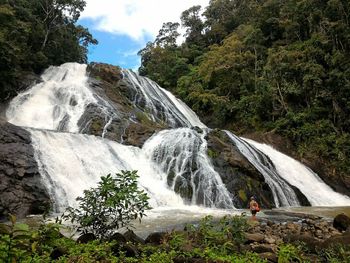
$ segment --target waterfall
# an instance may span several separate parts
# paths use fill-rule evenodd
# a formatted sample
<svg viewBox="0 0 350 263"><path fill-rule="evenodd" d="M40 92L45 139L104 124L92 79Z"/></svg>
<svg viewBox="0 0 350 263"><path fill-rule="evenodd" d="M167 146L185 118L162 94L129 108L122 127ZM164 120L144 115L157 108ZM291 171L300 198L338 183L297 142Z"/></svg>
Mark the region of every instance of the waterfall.
<svg viewBox="0 0 350 263"><path fill-rule="evenodd" d="M300 205L296 195L290 185L294 186L300 190L302 194L304 194L312 206L345 206L350 204L350 198L334 191L320 179L318 175L304 165L290 157L279 152L266 144L261 144L249 139L240 138L228 131L225 131L228 136L232 140L239 150L247 159L264 177L266 182L272 190L276 206L298 206Z"/></svg>
<svg viewBox="0 0 350 263"><path fill-rule="evenodd" d="M110 173L114 174L123 170L138 170L140 177L139 186L147 191L152 207L180 207L184 205L184 200L167 185L168 174L153 160L156 150L152 150L149 146L144 150L137 147L123 145L103 138L107 128L119 114L109 103L93 92L88 85L88 78L86 74L86 66L74 63L67 63L57 67L49 67L42 76L42 82L19 94L10 104L6 114L9 122L24 127L31 133L33 146L36 158L42 178L55 205L56 211L62 211L65 207L75 205L75 197L82 195L83 190L95 186L101 177ZM124 75L128 76L126 80L139 93L136 97L135 105L141 108L141 100L145 100L151 115L160 118L172 126L183 126L188 127L197 126L205 128L193 111L170 93L162 89L155 83L148 79L139 77L130 71L124 71ZM215 175L219 178L212 179L214 185L205 189L219 192L213 201L210 200L210 192L205 191L201 182L194 185L193 202L186 203L232 208L232 202L227 197L224 205L219 188L225 188L220 179L219 175ZM105 124L101 133L102 138L88 135L80 134L90 120L81 121L84 111L91 105L100 110L105 117ZM206 147L205 142L202 138L198 145L201 149L197 159L202 158ZM162 148L172 144L172 140L162 143ZM203 197L200 203L196 197L200 193ZM177 162L181 162L180 156Z"/></svg>
<svg viewBox="0 0 350 263"><path fill-rule="evenodd" d="M168 176L167 182L170 188L178 192L192 204L203 204L208 207L233 208L232 196L227 190L221 179L220 175L213 168L207 155L207 144L204 138L206 134L204 130L202 134L188 128L177 128L179 129L164 130L151 137L145 144L143 148L145 152Z"/></svg>
<svg viewBox="0 0 350 263"><path fill-rule="evenodd" d="M13 124L20 126L59 131L79 132L78 122L86 107L91 103L97 102L87 84L88 77L86 75L86 65L74 63L66 63L59 67L51 67L45 71L41 77L43 81L30 89L20 94L12 100L6 114L8 121Z"/></svg>
<svg viewBox="0 0 350 263"><path fill-rule="evenodd" d="M338 193L334 191L318 177L319 176L307 167L290 157L277 151L270 146L265 144L261 144L249 139L243 139L257 149L268 156L272 161L279 176L290 184L298 188L306 197L312 206L350 206L350 199L349 197Z"/></svg>
<svg viewBox="0 0 350 263"><path fill-rule="evenodd" d="M199 120L197 115L186 105L169 92L160 87L157 83L145 77L141 77L129 70L123 70L123 74L124 78L134 90L136 94L135 93L133 104L146 107L151 113L151 117L154 122L157 118L162 120L169 124L172 128L179 127L186 127L197 126L203 128L207 127Z"/></svg>
<svg viewBox="0 0 350 263"><path fill-rule="evenodd" d="M274 199L275 204L277 207L282 206L299 206L300 204L296 195L294 191L290 186L285 179L281 177L277 170L275 169L274 165L266 155L260 151L255 147L228 131L224 131L235 144L239 150L248 160L264 177L266 182L269 186L272 191Z"/></svg>
<svg viewBox="0 0 350 263"><path fill-rule="evenodd" d="M68 205L74 206L76 196L81 196L84 190L96 185L100 178L110 173L113 175L122 170L138 170L140 175L139 184L149 194L152 207L165 206L183 206L183 200L167 187L164 179L167 176L154 166L139 147L127 146L95 136L78 134L62 133L29 129L32 135L33 145L36 151L40 172L51 196L55 199L56 210L60 211Z"/></svg>
<svg viewBox="0 0 350 263"><path fill-rule="evenodd" d="M74 206L76 197L82 194L84 189L95 186L101 177L110 173L113 175L122 170L137 170L140 176L139 186L145 190L151 198L150 202L153 207L182 207L186 205L202 205L213 208L234 208L233 194L228 191L220 176L215 170L207 154L207 145L206 136L210 131L190 108L172 94L158 86L155 82L127 70L123 70L124 80L133 93L133 106L147 115L150 119L159 123L165 123L171 128L156 133L145 142L142 148L128 146L103 138L112 122L116 119L121 123L122 116L126 116L90 88L86 71L86 65L67 63L60 66L47 69L42 76L42 82L23 92L13 99L6 113L9 122L24 127L31 133L32 143L42 179L55 203L56 210L60 211L68 205ZM298 206L299 202L291 186L297 187L308 198L312 205L337 205L350 203L348 198L334 192L313 173L290 158L282 155L274 150L251 141L241 139L230 133L226 132L236 146L264 177L266 182L271 188L276 206ZM98 109L104 120L100 137L82 134L90 121L84 113L92 109ZM127 125L134 121L131 117L123 122ZM120 127L125 130L125 126Z"/></svg>

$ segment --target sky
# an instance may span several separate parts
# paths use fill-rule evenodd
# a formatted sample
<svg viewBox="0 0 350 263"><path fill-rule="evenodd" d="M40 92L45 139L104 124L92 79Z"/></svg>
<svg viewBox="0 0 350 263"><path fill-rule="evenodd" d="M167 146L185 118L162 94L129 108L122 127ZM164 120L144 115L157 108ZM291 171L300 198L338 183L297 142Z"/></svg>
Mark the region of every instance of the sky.
<svg viewBox="0 0 350 263"><path fill-rule="evenodd" d="M88 56L89 62L102 62L120 66L126 68L137 70L140 65L140 57L136 54L140 49L144 48L148 41L153 41L157 35L159 30L164 22L180 22L181 13L187 9L195 5L200 5L205 8L208 4L210 0L85 0L87 4L79 19L78 23L88 28L90 32L100 43L96 46L90 46Z"/></svg>

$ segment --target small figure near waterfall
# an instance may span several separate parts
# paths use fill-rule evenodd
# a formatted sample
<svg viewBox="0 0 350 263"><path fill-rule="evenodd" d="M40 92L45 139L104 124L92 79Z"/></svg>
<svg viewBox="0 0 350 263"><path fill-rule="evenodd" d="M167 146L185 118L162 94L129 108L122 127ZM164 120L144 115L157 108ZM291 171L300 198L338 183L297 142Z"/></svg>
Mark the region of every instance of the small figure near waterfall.
<svg viewBox="0 0 350 263"><path fill-rule="evenodd" d="M252 220L257 220L256 217L256 213L260 211L259 205L257 201L256 201L254 196L253 195L250 199L249 206L249 208L251 212L252 216Z"/></svg>

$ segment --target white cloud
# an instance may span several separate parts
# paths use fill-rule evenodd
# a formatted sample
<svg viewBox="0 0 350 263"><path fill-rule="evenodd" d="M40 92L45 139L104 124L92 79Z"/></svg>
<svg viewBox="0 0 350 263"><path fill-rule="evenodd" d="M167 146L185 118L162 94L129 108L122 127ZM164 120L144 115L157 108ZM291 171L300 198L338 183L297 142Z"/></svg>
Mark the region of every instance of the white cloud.
<svg viewBox="0 0 350 263"><path fill-rule="evenodd" d="M208 4L210 0L86 0L87 5L80 18L94 19L94 29L115 34L122 34L127 35L137 41L144 42L147 35L155 37L164 22L179 22L181 13L185 10L194 5L200 5L205 8Z"/></svg>

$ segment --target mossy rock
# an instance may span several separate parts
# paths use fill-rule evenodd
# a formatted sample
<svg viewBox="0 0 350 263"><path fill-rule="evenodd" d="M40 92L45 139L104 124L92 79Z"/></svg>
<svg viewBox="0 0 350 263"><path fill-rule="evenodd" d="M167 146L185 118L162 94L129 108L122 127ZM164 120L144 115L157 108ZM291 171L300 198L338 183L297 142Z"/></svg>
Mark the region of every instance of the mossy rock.
<svg viewBox="0 0 350 263"><path fill-rule="evenodd" d="M139 111L135 113L135 115L138 121L142 124L149 126L155 126L156 124L150 119L148 114L144 112L140 111Z"/></svg>
<svg viewBox="0 0 350 263"><path fill-rule="evenodd" d="M238 195L240 199L244 202L247 202L248 200L247 196L244 190L243 191L242 189L238 191Z"/></svg>
<svg viewBox="0 0 350 263"><path fill-rule="evenodd" d="M123 78L120 67L108 64L102 63L90 63L87 70L89 71L94 78L108 82L113 84L117 82Z"/></svg>
<svg viewBox="0 0 350 263"><path fill-rule="evenodd" d="M207 151L208 156L213 159L213 158L217 158L219 155L219 153L212 149L208 148Z"/></svg>
<svg viewBox="0 0 350 263"><path fill-rule="evenodd" d="M90 127L91 134L96 135L97 135L101 134L103 129L103 125L101 119L92 119Z"/></svg>

